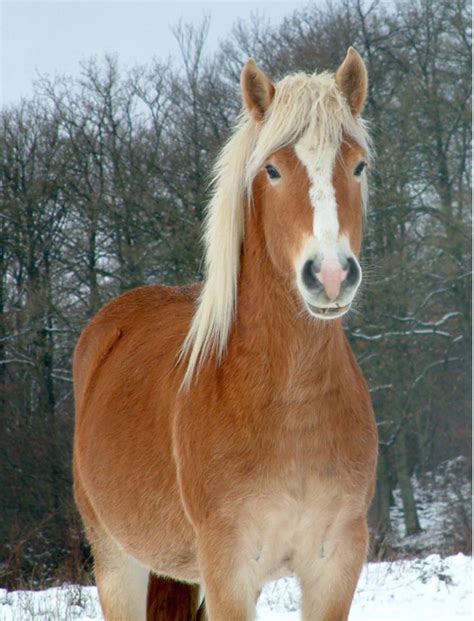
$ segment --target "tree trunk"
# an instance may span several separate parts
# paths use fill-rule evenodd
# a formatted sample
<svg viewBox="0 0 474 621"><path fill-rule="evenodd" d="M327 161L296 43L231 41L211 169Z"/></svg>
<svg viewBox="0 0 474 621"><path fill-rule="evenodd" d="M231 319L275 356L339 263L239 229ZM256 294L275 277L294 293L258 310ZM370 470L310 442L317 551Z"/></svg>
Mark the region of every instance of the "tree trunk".
<svg viewBox="0 0 474 621"><path fill-rule="evenodd" d="M405 529L406 536L412 535L420 532L421 530L418 518L414 494L409 472L406 439L404 430L401 432L396 445L396 467L403 505Z"/></svg>
<svg viewBox="0 0 474 621"><path fill-rule="evenodd" d="M383 556L383 552L386 546L387 538L391 532L390 509L392 494L392 489L386 455L384 447L380 445L380 450L378 464L376 491L369 513L369 524L374 537L373 541L374 549L375 556Z"/></svg>

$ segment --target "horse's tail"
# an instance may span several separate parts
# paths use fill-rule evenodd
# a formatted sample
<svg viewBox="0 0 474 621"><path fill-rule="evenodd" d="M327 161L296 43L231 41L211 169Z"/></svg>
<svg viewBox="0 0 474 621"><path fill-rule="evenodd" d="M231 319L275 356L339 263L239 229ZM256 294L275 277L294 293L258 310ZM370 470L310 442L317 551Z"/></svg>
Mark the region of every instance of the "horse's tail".
<svg viewBox="0 0 474 621"><path fill-rule="evenodd" d="M147 621L205 621L206 617L204 609L204 600L201 604L201 599L198 585L181 583L168 578L160 577L150 574L148 590L147 609Z"/></svg>

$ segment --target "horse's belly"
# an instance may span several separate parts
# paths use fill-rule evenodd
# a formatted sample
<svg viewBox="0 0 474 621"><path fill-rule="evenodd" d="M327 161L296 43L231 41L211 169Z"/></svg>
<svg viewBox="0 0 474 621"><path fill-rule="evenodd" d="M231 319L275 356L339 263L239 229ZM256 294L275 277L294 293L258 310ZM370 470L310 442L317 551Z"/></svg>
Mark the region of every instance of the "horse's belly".
<svg viewBox="0 0 474 621"><path fill-rule="evenodd" d="M113 425L104 423L97 433L86 435L76 457L78 478L92 509L92 520L81 506L81 512L87 526L94 527L96 520L122 549L155 572L169 575L184 580L195 581L198 575L194 531L184 512L179 492L174 463L169 445L152 429L140 429L139 425L125 425L122 419L122 427L115 426L115 434L106 433Z"/></svg>
<svg viewBox="0 0 474 621"><path fill-rule="evenodd" d="M99 523L122 549L158 574L165 574L184 581L197 581L199 576L194 532L184 513L178 491L147 482L145 476L138 482L133 475L133 467L129 467L128 477L118 477L121 485L117 486L117 473L112 471L110 480L105 467L101 472L101 476L97 476L94 485L89 485L88 495ZM108 493L98 493L102 488L107 488ZM93 523L88 525L94 527Z"/></svg>
<svg viewBox="0 0 474 621"><path fill-rule="evenodd" d="M115 535L125 550L158 575L166 575L182 581L199 582L199 572L194 533L186 519L176 511L173 519L169 521L159 514L155 514L155 519L146 522L137 520L135 524L124 524L125 528L118 528Z"/></svg>

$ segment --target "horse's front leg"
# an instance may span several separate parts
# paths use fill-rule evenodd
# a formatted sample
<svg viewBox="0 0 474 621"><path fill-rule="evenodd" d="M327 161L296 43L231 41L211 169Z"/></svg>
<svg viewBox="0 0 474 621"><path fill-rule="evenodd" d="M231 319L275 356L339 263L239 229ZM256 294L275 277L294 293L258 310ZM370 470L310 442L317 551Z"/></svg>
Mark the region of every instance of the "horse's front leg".
<svg viewBox="0 0 474 621"><path fill-rule="evenodd" d="M237 529L233 526L216 523L209 523L198 529L198 550L200 569L205 594L206 610L209 621L253 621L255 617L256 602L258 595L254 569L246 557L246 545L237 536Z"/></svg>
<svg viewBox="0 0 474 621"><path fill-rule="evenodd" d="M302 621L347 621L352 601L359 577L367 555L368 532L365 518L360 517L346 524L320 545L318 550L313 550L312 558L307 557L300 565L297 571L302 590Z"/></svg>

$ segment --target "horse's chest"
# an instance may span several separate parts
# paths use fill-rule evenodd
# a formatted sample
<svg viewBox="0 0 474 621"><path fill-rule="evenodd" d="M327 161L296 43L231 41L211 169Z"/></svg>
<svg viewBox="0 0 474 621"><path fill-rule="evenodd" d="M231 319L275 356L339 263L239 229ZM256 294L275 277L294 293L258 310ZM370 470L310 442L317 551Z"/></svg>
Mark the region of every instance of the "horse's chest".
<svg viewBox="0 0 474 621"><path fill-rule="evenodd" d="M360 472L360 431L356 426L349 432L343 429L331 429L330 421L322 419L314 407L309 406L294 412L288 411L288 416L274 429L266 457L262 457L262 466L267 475L258 477L259 482L252 499L248 503L246 519L248 527L250 549L248 554L253 554L255 570L262 580L296 572L307 563L324 562L332 550L343 526L355 516L364 513L367 481L366 473Z"/></svg>
<svg viewBox="0 0 474 621"><path fill-rule="evenodd" d="M340 407L336 407L331 400L326 401L313 399L309 399L301 403L276 402L270 410L268 418L271 423L260 430L264 439L262 446L269 446L269 452L277 456L279 468L283 464L290 464L296 476L307 477L316 472L323 478L335 475L337 470L344 471L354 462L360 461L362 440L367 431L367 421L362 417L352 416Z"/></svg>
<svg viewBox="0 0 474 621"><path fill-rule="evenodd" d="M356 509L357 501L348 496L338 482L330 477L323 479L315 473L304 473L296 469L292 475L287 472L284 480L269 481L248 503L245 509L245 537L248 547L248 555L251 559L257 578L263 582L285 575L296 572L307 563L323 562L331 552L334 541L342 525Z"/></svg>

